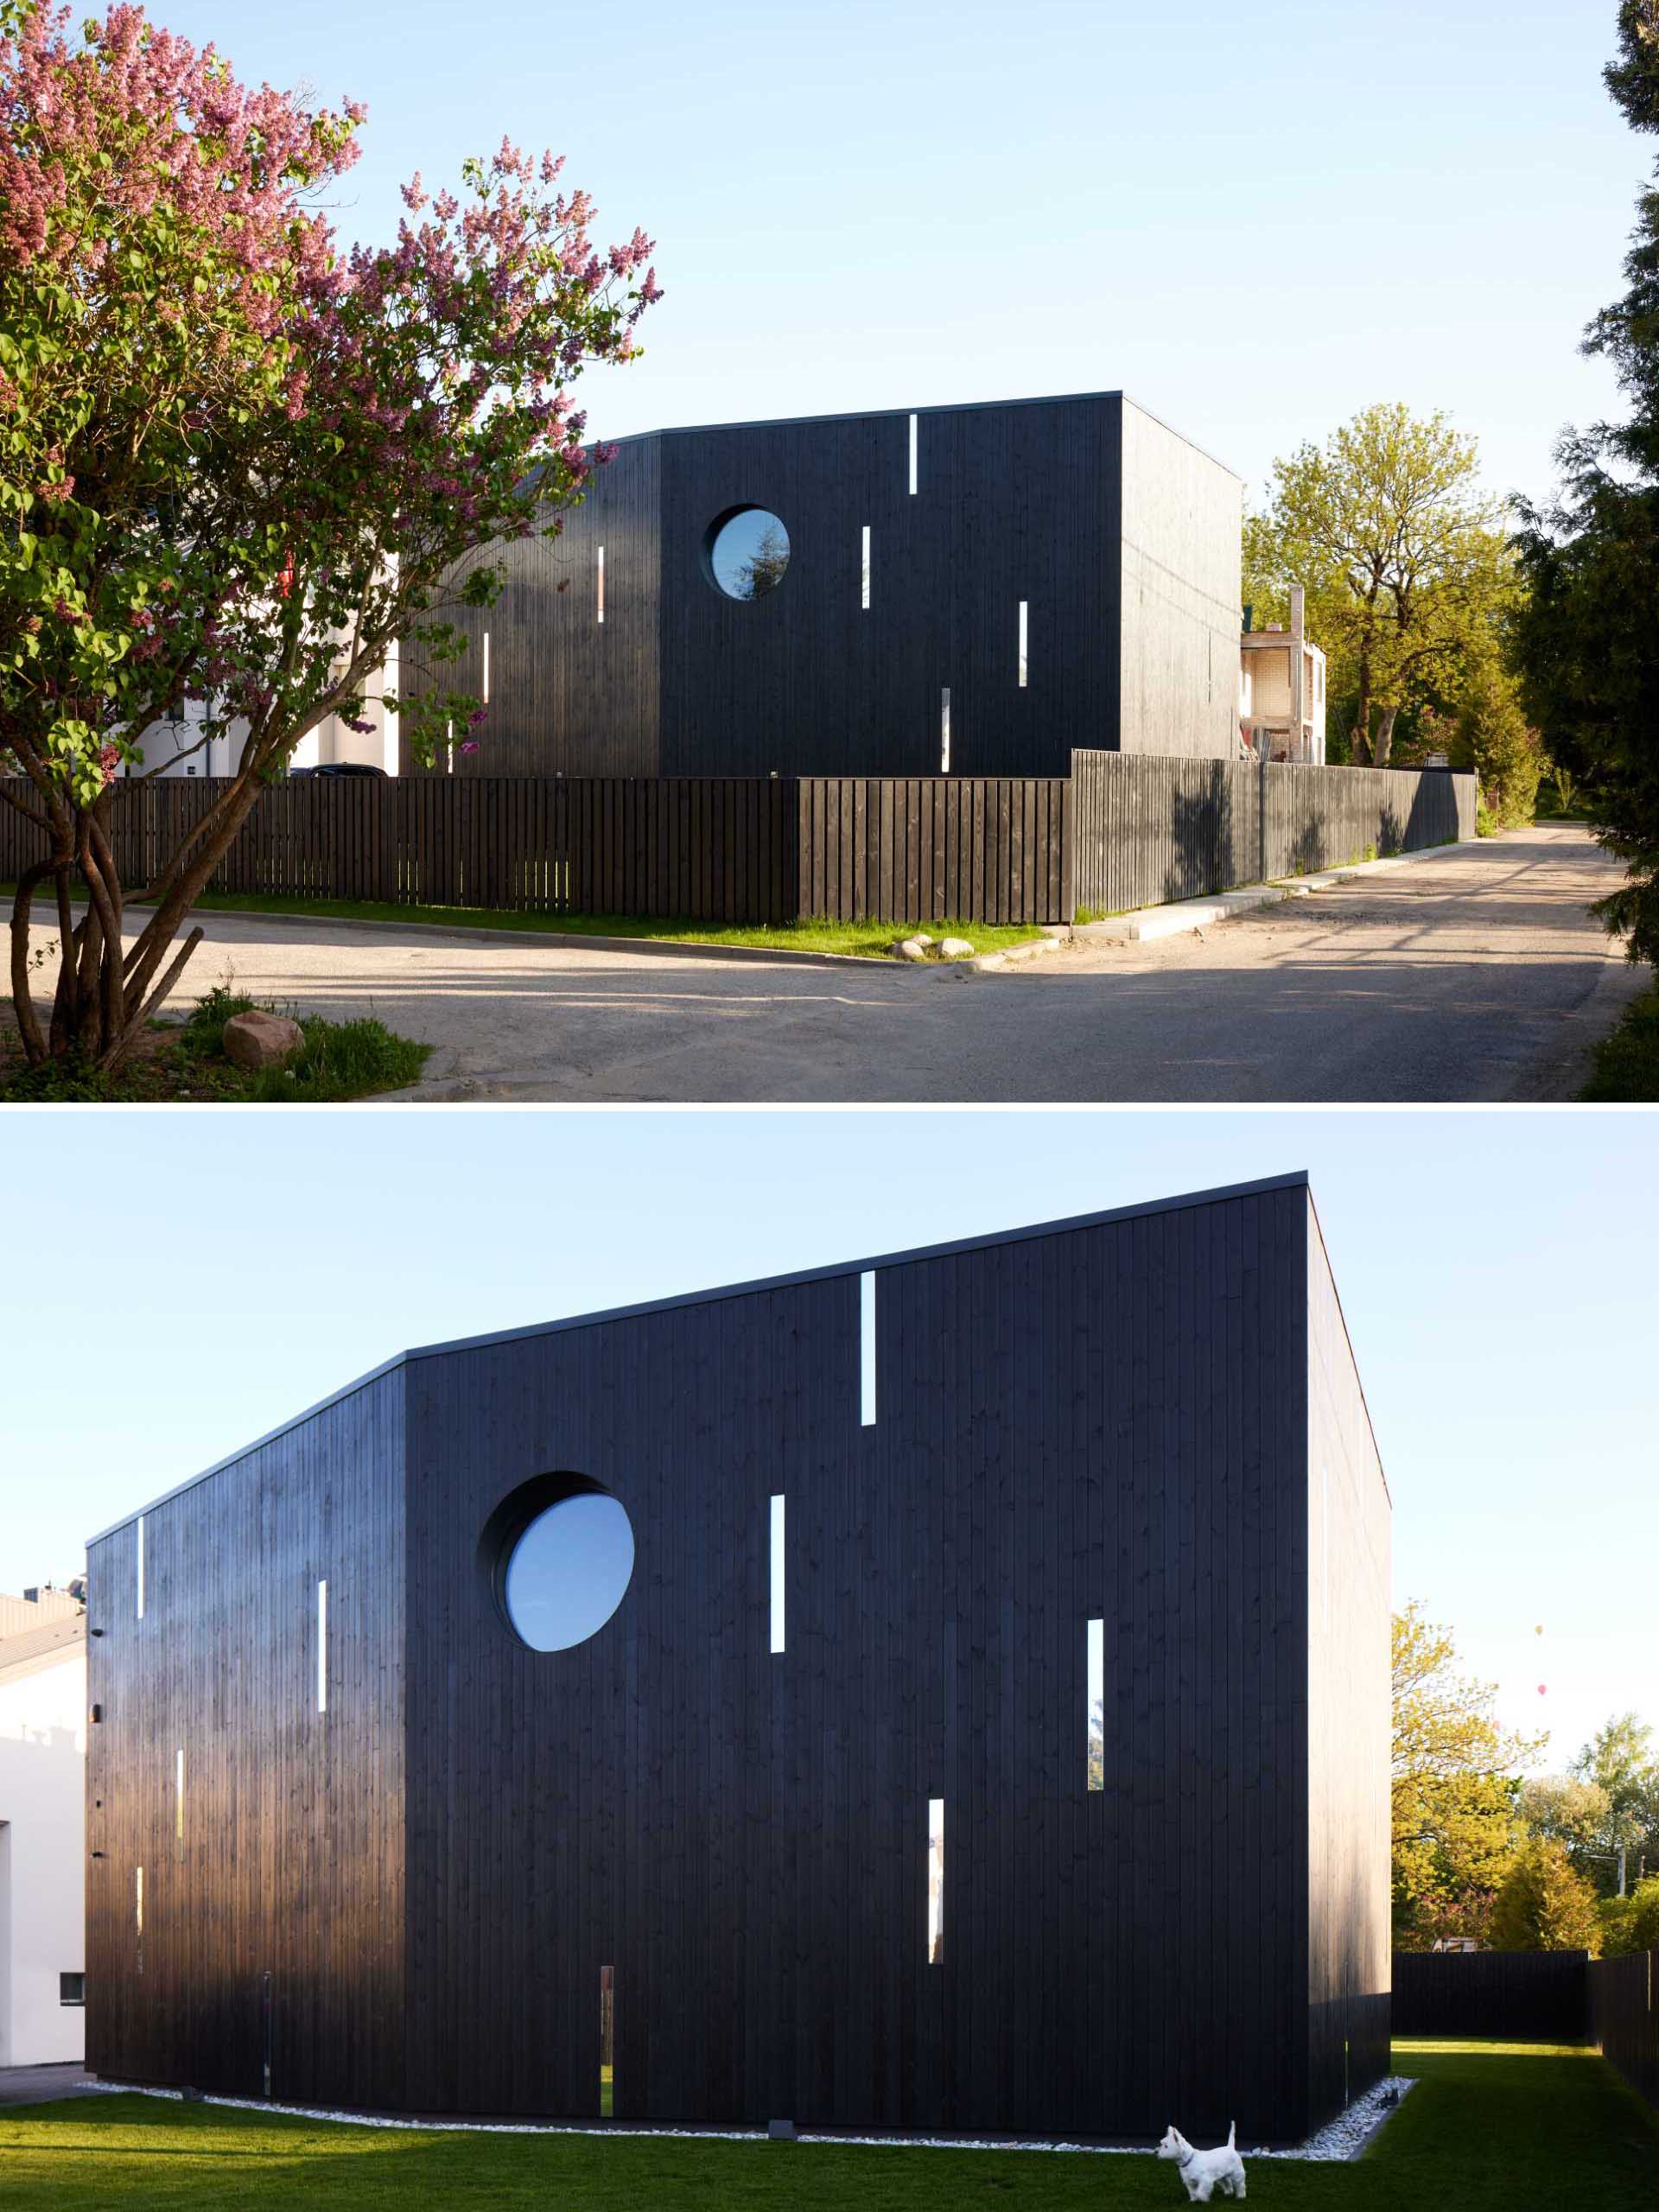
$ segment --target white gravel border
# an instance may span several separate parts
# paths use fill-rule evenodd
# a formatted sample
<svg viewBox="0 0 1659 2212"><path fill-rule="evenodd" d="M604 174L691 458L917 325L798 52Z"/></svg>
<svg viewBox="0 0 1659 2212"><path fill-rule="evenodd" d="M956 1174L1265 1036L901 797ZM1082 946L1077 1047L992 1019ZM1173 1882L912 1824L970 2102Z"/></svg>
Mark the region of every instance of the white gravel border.
<svg viewBox="0 0 1659 2212"><path fill-rule="evenodd" d="M202 2094L197 2101L219 2107L310 2119L327 2123L378 2129L419 2132L650 2138L765 2143L769 2139L765 2131L578 2123L409 2120ZM1356 2158L1397 2106L1383 2102L1391 2089L1402 2099L1414 2084L1410 2078L1390 2076L1381 2082L1303 2144L1286 2150L1251 2149L1240 2153L1246 2158L1332 2162ZM962 2151L1054 2152L1113 2156L1154 2156L1148 2145L1119 2146L1054 2139L938 2138L915 2135L863 2135L803 2132L792 2139L804 2143L893 2148L935 2148ZM182 2091L101 2081L99 2091L182 2101Z"/></svg>

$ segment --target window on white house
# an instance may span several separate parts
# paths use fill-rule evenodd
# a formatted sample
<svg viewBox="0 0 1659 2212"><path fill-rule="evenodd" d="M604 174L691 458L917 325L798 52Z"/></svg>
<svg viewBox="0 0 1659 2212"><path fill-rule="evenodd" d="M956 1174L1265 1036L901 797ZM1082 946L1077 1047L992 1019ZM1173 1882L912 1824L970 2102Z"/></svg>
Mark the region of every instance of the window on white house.
<svg viewBox="0 0 1659 2212"><path fill-rule="evenodd" d="M60 1973L60 2002L62 2006L85 2006L85 1976L84 1972Z"/></svg>

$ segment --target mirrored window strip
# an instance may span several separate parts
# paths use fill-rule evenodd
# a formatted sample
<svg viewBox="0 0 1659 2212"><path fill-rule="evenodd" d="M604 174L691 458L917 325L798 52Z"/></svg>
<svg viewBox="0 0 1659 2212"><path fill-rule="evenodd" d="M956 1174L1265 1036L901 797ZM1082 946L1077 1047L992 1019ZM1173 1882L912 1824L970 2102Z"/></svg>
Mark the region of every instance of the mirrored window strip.
<svg viewBox="0 0 1659 2212"><path fill-rule="evenodd" d="M909 416L908 431L908 491L911 495L916 494L918 488L918 416L912 412Z"/></svg>
<svg viewBox="0 0 1659 2212"><path fill-rule="evenodd" d="M136 1560L136 1599L137 1618L143 1618L145 1609L145 1517L140 1515L137 1522Z"/></svg>
<svg viewBox="0 0 1659 2212"><path fill-rule="evenodd" d="M326 1580L320 1580L317 1586L317 1675L316 1689L317 1710L321 1714L327 1710L327 1584Z"/></svg>
<svg viewBox="0 0 1659 2212"><path fill-rule="evenodd" d="M944 1884L944 1802L941 1797L929 1800L927 1875L927 1963L936 1966L943 1963Z"/></svg>
<svg viewBox="0 0 1659 2212"><path fill-rule="evenodd" d="M1103 1708L1104 1684L1103 1619L1096 1618L1087 1622L1086 1652L1086 1681L1085 1746L1087 1789L1091 1791L1103 1790Z"/></svg>
<svg viewBox="0 0 1659 2212"><path fill-rule="evenodd" d="M871 527L867 524L861 529L861 604L862 609L867 610L870 607L871 576Z"/></svg>
<svg viewBox="0 0 1659 2212"><path fill-rule="evenodd" d="M1018 603L1018 688L1027 688L1028 655L1028 602L1023 600Z"/></svg>
<svg viewBox="0 0 1659 2212"><path fill-rule="evenodd" d="M596 621L601 625L606 618L605 584L606 578L605 558L605 547L601 544L596 548L595 567Z"/></svg>

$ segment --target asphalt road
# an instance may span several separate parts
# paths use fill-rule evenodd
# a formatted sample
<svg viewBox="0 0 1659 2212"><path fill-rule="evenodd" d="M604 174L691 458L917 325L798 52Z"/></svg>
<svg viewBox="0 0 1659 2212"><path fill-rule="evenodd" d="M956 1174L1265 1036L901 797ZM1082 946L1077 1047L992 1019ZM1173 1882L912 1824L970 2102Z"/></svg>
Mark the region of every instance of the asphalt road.
<svg viewBox="0 0 1659 2212"><path fill-rule="evenodd" d="M367 1012L437 1047L416 1097L435 1101L1482 1102L1572 1097L1582 1080L1585 1052L1644 982L1585 910L1616 880L1616 868L1578 828L1544 827L1462 848L1185 936L1145 945L1076 945L996 976L874 963L824 969L448 938L435 933L211 915L188 980L197 993L226 975L255 995L342 1016Z"/></svg>

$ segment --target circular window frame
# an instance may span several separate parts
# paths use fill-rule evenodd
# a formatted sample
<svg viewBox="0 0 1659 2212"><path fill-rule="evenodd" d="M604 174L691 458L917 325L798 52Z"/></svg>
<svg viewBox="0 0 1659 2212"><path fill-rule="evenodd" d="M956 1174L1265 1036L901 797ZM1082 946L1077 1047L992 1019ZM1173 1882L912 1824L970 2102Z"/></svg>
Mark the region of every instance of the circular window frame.
<svg viewBox="0 0 1659 2212"><path fill-rule="evenodd" d="M632 1533L632 1519L623 1500L606 1484L588 1475L567 1469L540 1474L518 1485L499 1502L485 1522L476 1550L479 1573L498 1618L519 1649L537 1659L550 1660L587 1646L613 1620L632 1586L633 1570L611 1611L589 1635L571 1644L544 1649L526 1641L512 1618L506 1597L508 1572L518 1545L534 1522L550 1510L576 1497L596 1496L611 1499L620 1508Z"/></svg>
<svg viewBox="0 0 1659 2212"><path fill-rule="evenodd" d="M701 550L701 567L706 582L722 601L740 607L753 607L774 598L785 582L795 558L795 545L784 518L764 503L753 499L740 501L723 509L715 516L704 530ZM772 588L757 595L745 598L728 590L721 582L714 566L714 550L721 534L737 518L749 513L764 514L784 532L787 550L784 572Z"/></svg>

